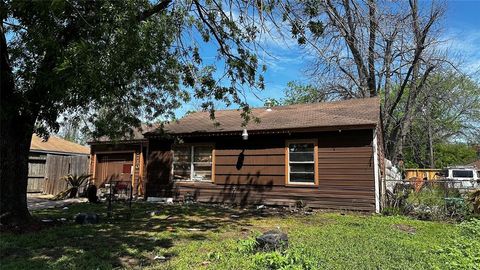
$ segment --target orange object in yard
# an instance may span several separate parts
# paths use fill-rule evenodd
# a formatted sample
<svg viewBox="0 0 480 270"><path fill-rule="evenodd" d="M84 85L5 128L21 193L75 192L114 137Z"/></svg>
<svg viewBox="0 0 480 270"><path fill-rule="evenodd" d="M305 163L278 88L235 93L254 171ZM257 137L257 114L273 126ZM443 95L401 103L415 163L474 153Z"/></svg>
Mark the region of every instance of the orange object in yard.
<svg viewBox="0 0 480 270"><path fill-rule="evenodd" d="M406 169L405 172L405 178L409 180L409 182L411 182L415 189L415 191L419 191L422 187L426 180L427 181L434 181L439 179L439 173L442 171L439 169Z"/></svg>
<svg viewBox="0 0 480 270"><path fill-rule="evenodd" d="M439 169L405 169L406 179L410 179L414 177L417 178L424 180L435 180L439 179L439 175L438 174L442 171Z"/></svg>

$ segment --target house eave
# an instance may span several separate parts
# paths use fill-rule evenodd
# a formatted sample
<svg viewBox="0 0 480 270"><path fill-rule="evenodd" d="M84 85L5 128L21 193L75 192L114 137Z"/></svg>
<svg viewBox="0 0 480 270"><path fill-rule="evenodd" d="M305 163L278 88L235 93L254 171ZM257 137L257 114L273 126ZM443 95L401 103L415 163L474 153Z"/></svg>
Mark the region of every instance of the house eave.
<svg viewBox="0 0 480 270"><path fill-rule="evenodd" d="M351 125L327 126L323 127L307 127L295 128L279 129L257 130L248 130L249 135L281 134L298 133L324 132L329 131L354 130L369 129L373 129L378 125L374 123L369 123L371 124ZM228 136L242 135L242 129L237 131L225 131L203 132L203 131L184 133L168 133L168 131L165 133L178 137L205 137ZM147 138L156 138L166 136L163 134L148 133L143 135Z"/></svg>
<svg viewBox="0 0 480 270"><path fill-rule="evenodd" d="M115 140L107 141L92 141L86 142L90 145L96 145L115 144L133 144L148 143L148 139L146 138L144 139L139 139L125 140L121 140L113 141Z"/></svg>
<svg viewBox="0 0 480 270"><path fill-rule="evenodd" d="M58 151L44 150L34 149L30 149L29 153L33 153L50 154L60 155L73 156L87 156L91 154L87 153L70 152Z"/></svg>

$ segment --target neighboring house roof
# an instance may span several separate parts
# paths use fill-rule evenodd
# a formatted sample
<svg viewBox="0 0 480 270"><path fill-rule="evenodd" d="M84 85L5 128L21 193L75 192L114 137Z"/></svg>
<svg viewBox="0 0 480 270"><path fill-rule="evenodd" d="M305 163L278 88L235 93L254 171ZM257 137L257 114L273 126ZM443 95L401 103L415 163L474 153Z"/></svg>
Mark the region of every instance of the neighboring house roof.
<svg viewBox="0 0 480 270"><path fill-rule="evenodd" d="M248 132L278 130L296 130L308 128L321 128L330 129L366 126L375 127L379 120L380 110L379 98L365 98L340 101L272 107L270 111L265 108L258 108L252 109L252 115L260 119L259 124L252 121L248 123L247 127ZM240 114L241 110L219 110L215 112L215 119L220 125L216 126L210 118L209 112L196 112L188 115L175 122L165 125L164 132L172 134L213 133L226 133L241 132L244 128L242 125L243 120ZM146 135L162 134L162 130L158 129L155 131Z"/></svg>
<svg viewBox="0 0 480 270"><path fill-rule="evenodd" d="M72 154L77 154L90 155L90 148L79 144L62 139L58 137L52 136L46 141L42 138L34 134L32 137L30 151L33 152L45 152L49 153Z"/></svg>

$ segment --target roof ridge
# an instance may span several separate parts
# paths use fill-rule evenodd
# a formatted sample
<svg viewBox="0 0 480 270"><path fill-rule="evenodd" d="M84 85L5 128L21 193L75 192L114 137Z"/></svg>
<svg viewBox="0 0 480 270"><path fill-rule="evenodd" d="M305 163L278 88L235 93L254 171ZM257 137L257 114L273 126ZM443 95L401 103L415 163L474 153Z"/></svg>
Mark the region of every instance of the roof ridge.
<svg viewBox="0 0 480 270"><path fill-rule="evenodd" d="M328 104L343 103L355 101L354 102L369 100L378 99L380 98L377 96L375 97L355 98L350 99L334 100L324 101L320 102L304 103L299 103L287 105L273 106L272 109L275 108L294 107L306 106L310 106L322 104ZM266 108L268 107L257 107L259 109Z"/></svg>
<svg viewBox="0 0 480 270"><path fill-rule="evenodd" d="M50 135L46 141L41 137L36 134L32 135L30 150L35 151L43 151L71 153L75 153L90 154L90 148L87 146L61 138L59 135L55 134Z"/></svg>
<svg viewBox="0 0 480 270"><path fill-rule="evenodd" d="M351 99L335 100L318 102L308 103L300 103L287 105L283 105L275 106L271 107L272 110L275 110L275 108L288 108L303 107L319 105L334 104L338 103L357 102L368 100L380 99L379 98L378 96L375 97L355 98ZM186 115L181 118L189 117L196 114L209 113L209 111L200 110L200 111L191 112L191 113ZM220 112L237 111L241 111L241 108L232 109L234 108L230 109L227 109L215 110L215 113ZM250 108L253 110L265 110L269 108L264 106L263 106L261 107L256 107Z"/></svg>

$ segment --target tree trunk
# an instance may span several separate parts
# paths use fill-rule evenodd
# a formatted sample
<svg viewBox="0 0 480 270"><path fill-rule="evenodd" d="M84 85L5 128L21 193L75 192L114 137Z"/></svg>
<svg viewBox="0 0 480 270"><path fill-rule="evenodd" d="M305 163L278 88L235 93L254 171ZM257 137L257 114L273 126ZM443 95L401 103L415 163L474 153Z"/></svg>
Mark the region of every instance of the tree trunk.
<svg viewBox="0 0 480 270"><path fill-rule="evenodd" d="M21 95L15 91L13 76L7 52L6 41L3 28L0 24L0 131L0 223L4 225L21 225L31 221L31 216L27 207L27 200L26 196L28 176L28 160L30 145L37 113L32 113L23 102Z"/></svg>
<svg viewBox="0 0 480 270"><path fill-rule="evenodd" d="M373 0L368 0L369 12L369 36L368 59L368 76L367 80L369 91L370 98L371 97L377 96L376 85L375 62L375 46L377 29L376 10L376 2Z"/></svg>
<svg viewBox="0 0 480 270"><path fill-rule="evenodd" d="M1 128L1 148L0 183L0 223L4 225L19 225L27 223L32 219L27 207L27 199L26 195L27 191L28 171L28 159L33 129L33 124L21 119L7 115L2 115Z"/></svg>
<svg viewBox="0 0 480 270"><path fill-rule="evenodd" d="M428 109L427 124L428 133L429 151L429 165L431 169L434 169L435 167L434 153L433 144L433 138L431 121L432 121L430 110L430 108ZM429 96L427 106L431 106L430 98Z"/></svg>

